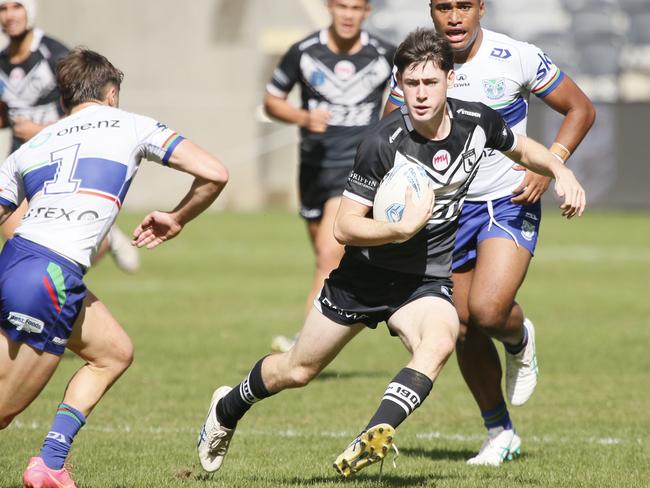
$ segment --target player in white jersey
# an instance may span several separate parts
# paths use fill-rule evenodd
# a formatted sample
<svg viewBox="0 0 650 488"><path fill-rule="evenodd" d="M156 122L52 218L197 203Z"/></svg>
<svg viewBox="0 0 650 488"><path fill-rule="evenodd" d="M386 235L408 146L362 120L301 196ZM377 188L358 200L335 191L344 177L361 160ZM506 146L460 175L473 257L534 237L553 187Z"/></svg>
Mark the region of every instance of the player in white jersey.
<svg viewBox="0 0 650 488"><path fill-rule="evenodd" d="M186 223L210 206L227 181L227 171L217 159L164 125L150 118L117 109L122 75L104 56L78 47L58 62L57 76L62 104L68 116L47 127L13 153L0 169L0 224L26 199L28 211L14 237L5 244L0 255L0 428L4 428L33 401L51 377L66 347L86 361L70 381L39 456L32 458L23 476L25 487L75 487L63 465L74 437L100 398L132 362L132 341L107 309L85 286L83 277L100 243L112 225L141 162L145 158L193 175L195 179L189 191L172 212L151 212L134 231L133 245L152 248L177 235Z"/></svg>
<svg viewBox="0 0 650 488"><path fill-rule="evenodd" d="M521 405L530 397L536 384L538 371L533 326L514 299L523 281L536 244L541 215L540 198L549 186L548 178L521 170L514 164L502 164L506 156L497 151L486 151L476 178L472 183L460 218L453 263L454 300L461 322L457 354L460 369L481 410L488 436L478 455L468 461L473 464L498 464L519 453L521 442L512 425L501 388L502 373L497 351L490 337L502 341L506 349L506 391L511 405ZM436 30L450 42L454 51L456 77L448 95L465 100L480 101L497 110L516 133L525 133L529 94L534 94L565 117L550 151L564 163L581 141L593 123L595 114L592 104L583 92L537 47L482 28L479 21L484 11L483 0L431 0L431 14ZM403 102L395 82L385 111L389 112Z"/></svg>
<svg viewBox="0 0 650 488"><path fill-rule="evenodd" d="M48 125L58 120L63 114L59 104L59 93L56 86L55 73L57 60L69 52L67 47L35 26L36 12L36 0L22 0L14 1L0 0L0 24L9 41L8 45L0 52L0 127L10 127L12 134L11 153ZM103 242L97 255L96 260L109 251L118 266L124 271L136 272L140 263L138 251L130 245L129 240L116 225L111 228L108 236ZM25 203L0 227L5 240L11 238L26 211Z"/></svg>

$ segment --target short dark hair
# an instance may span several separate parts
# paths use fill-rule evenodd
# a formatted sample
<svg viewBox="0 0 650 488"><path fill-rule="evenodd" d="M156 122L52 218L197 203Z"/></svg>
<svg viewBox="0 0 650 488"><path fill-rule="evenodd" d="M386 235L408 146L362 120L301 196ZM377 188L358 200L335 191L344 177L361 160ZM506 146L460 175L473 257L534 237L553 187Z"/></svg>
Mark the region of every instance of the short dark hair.
<svg viewBox="0 0 650 488"><path fill-rule="evenodd" d="M399 73L403 73L406 68L414 63L420 64L431 61L438 67L447 73L454 68L453 56L453 52L450 45L446 39L439 35L432 29L420 28L410 33L398 47L394 59L394 63Z"/></svg>
<svg viewBox="0 0 650 488"><path fill-rule="evenodd" d="M58 60L56 78L64 109L69 110L82 103L93 101L103 101L107 90L112 84L119 90L124 74L109 62L107 58L100 54L84 47L77 47Z"/></svg>

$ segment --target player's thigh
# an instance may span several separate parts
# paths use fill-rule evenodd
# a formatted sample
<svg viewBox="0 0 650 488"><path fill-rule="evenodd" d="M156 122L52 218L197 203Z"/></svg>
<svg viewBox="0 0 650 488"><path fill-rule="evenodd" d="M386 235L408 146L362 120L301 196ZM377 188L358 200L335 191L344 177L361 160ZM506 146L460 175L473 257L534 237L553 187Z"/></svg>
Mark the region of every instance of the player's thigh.
<svg viewBox="0 0 650 488"><path fill-rule="evenodd" d="M349 341L365 328L364 324L342 325L327 317L314 307L308 315L304 325L298 336L297 342L289 352L289 361L292 366L308 366L315 370L320 371L332 361Z"/></svg>
<svg viewBox="0 0 650 488"><path fill-rule="evenodd" d="M61 356L37 350L22 342L14 342L7 337L4 332L0 331L0 422L3 428L6 419L15 415L22 411L33 401L50 379L58 364Z"/></svg>
<svg viewBox="0 0 650 488"><path fill-rule="evenodd" d="M73 328L67 347L87 362L100 367L108 367L113 366L122 367L131 363L133 356L133 347L131 339L106 307L92 292L89 291L84 301L82 311Z"/></svg>
<svg viewBox="0 0 650 488"><path fill-rule="evenodd" d="M516 245L510 238L491 238L482 241L479 245L468 301L470 315L483 314L507 315L515 299L516 294L526 275L531 258L531 254L525 247Z"/></svg>
<svg viewBox="0 0 650 488"><path fill-rule="evenodd" d="M469 324L469 296L472 288L472 284L474 273L474 262L463 265L452 273L453 287L453 295L454 305L458 314L461 324Z"/></svg>
<svg viewBox="0 0 650 488"><path fill-rule="evenodd" d="M339 260L343 253L344 247L335 240L334 233L334 223L341 201L341 197L334 197L327 200L323 208L323 214L318 227L316 242L316 247L321 250L334 257L338 256Z"/></svg>
<svg viewBox="0 0 650 488"><path fill-rule="evenodd" d="M436 344L444 349L453 349L458 333L459 324L457 312L454 307L449 301L439 297L426 296L407 303L392 314L388 321L389 328L398 335L407 349L412 353L426 342L426 347L437 347Z"/></svg>

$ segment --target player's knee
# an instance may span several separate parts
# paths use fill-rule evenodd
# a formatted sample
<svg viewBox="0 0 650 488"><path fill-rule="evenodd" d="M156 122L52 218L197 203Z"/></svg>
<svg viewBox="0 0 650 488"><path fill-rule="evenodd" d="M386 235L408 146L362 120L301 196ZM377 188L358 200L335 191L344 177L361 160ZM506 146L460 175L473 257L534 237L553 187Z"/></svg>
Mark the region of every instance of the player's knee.
<svg viewBox="0 0 650 488"><path fill-rule="evenodd" d="M493 335L490 333L497 333L506 327L507 318L507 314L502 311L498 306L485 306L483 307L479 307L471 311L470 317L470 321L473 326L479 328L489 335Z"/></svg>
<svg viewBox="0 0 650 488"><path fill-rule="evenodd" d="M318 369L310 366L300 365L302 366L295 366L291 369L290 374L290 379L293 387L302 387L307 385L310 381L316 377L318 373Z"/></svg>
<svg viewBox="0 0 650 488"><path fill-rule="evenodd" d="M129 340L125 340L113 349L111 359L110 358L111 368L113 369L119 374L123 373L132 363L134 359L134 348L132 342Z"/></svg>

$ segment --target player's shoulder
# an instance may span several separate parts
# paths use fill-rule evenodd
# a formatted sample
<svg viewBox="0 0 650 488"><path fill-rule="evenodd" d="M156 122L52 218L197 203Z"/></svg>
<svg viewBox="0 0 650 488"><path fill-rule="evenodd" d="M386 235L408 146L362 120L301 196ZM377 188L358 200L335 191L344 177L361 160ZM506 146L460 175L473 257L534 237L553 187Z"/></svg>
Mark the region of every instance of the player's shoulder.
<svg viewBox="0 0 650 488"><path fill-rule="evenodd" d="M313 47L327 42L325 37L325 42L323 42L323 36L326 36L326 31L320 30L311 33L296 42L290 47L289 51L293 51L301 53Z"/></svg>
<svg viewBox="0 0 650 488"><path fill-rule="evenodd" d="M409 132L409 128L404 116L400 109L396 109L378 122L368 130L362 141L361 145L373 145L384 150L390 150L397 147L402 139L407 136Z"/></svg>
<svg viewBox="0 0 650 488"><path fill-rule="evenodd" d="M45 46L51 54L54 59L58 58L68 53L69 49L68 47L58 40L48 35L43 35L41 42L41 46Z"/></svg>
<svg viewBox="0 0 650 488"><path fill-rule="evenodd" d="M484 103L475 101L466 101L448 97L447 100L448 105L454 119L461 122L479 125L496 112Z"/></svg>
<svg viewBox="0 0 650 488"><path fill-rule="evenodd" d="M483 29L483 42L488 46L488 56L492 58L507 60L512 57L516 58L520 58L527 55L532 51L538 52L539 48L532 44L524 41L517 40L505 34L492 31L487 29Z"/></svg>
<svg viewBox="0 0 650 488"><path fill-rule="evenodd" d="M392 58L396 49L396 46L373 34L369 33L366 31L362 31L362 38L365 45L369 46L375 50L378 54L384 56Z"/></svg>

